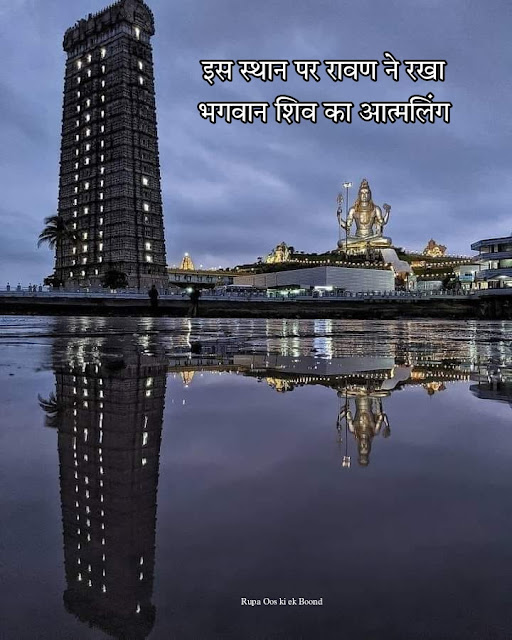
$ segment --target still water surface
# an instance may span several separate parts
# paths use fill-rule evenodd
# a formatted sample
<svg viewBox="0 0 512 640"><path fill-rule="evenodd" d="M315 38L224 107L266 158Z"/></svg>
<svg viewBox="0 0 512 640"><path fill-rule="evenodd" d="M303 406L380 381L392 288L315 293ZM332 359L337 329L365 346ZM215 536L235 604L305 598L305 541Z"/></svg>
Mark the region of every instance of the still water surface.
<svg viewBox="0 0 512 640"><path fill-rule="evenodd" d="M234 320L91 318L8 318L0 318L1 572L0 636L9 640L118 638L187 639L512 639L512 323ZM299 599L322 601L321 605L299 606Z"/></svg>

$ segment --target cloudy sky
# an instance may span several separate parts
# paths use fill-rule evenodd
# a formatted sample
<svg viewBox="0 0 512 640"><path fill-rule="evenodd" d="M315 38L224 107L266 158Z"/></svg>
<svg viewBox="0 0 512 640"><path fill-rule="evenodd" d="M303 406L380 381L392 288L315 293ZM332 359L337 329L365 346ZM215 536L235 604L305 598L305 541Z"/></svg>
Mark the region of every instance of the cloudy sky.
<svg viewBox="0 0 512 640"><path fill-rule="evenodd" d="M511 111L512 85L510 81L512 6L508 0L313 0L260 0L254 3L231 0L150 1L158 27L154 40L157 86L157 99L168 261L172 265L188 250L197 264L228 266L257 259L283 240L301 250L319 252L336 247L336 196L342 181L369 178L375 202L392 204L391 221L386 230L396 245L421 250L431 236L448 247L451 253L469 254L471 242L484 237L507 234L512 230ZM79 18L103 8L102 0L0 0L0 190L0 282L39 282L53 270L52 252L35 247L44 217L55 213L57 200L60 124L65 57L61 45L63 32ZM426 95L430 90L438 101L452 101L451 123L378 125L364 122L355 116L352 124L334 124L320 116L318 123L276 124L272 115L268 124L214 124L200 118L197 102L215 100L260 100L272 102L278 94L287 94L301 100L362 102L372 100L405 101L413 94ZM376 83L367 78L335 84L323 74L321 83L306 83L292 71L287 83L246 82L236 73L233 83L217 83L212 88L203 80L199 59L381 59L386 50L399 59L445 59L448 63L445 83L415 83L404 74L397 84L381 73Z"/></svg>

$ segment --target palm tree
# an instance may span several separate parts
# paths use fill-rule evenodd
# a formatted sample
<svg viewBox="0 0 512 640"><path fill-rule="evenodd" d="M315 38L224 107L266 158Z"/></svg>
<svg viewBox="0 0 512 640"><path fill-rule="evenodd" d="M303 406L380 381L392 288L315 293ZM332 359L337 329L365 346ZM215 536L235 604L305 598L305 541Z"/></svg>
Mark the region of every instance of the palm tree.
<svg viewBox="0 0 512 640"><path fill-rule="evenodd" d="M39 404L41 408L45 413L45 423L47 427L57 429L61 426L65 407L62 403L57 400L55 393L51 392L48 399L44 399L41 395L38 395Z"/></svg>
<svg viewBox="0 0 512 640"><path fill-rule="evenodd" d="M37 245L39 249L46 242L51 250L55 248L64 240L68 239L75 243L76 239L76 235L68 226L61 216L55 215L47 217L44 221L46 226L40 234Z"/></svg>

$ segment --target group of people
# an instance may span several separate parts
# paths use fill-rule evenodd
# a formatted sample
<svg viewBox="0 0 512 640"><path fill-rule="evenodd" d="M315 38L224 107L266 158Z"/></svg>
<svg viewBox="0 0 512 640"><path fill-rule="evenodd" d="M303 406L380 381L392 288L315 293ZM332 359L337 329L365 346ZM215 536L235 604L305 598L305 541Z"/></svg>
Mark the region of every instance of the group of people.
<svg viewBox="0 0 512 640"><path fill-rule="evenodd" d="M34 293L38 291L42 293L43 289L42 285L35 285L29 284L27 290L30 292L34 292ZM20 292L22 291L22 287L20 283L19 282L16 288L16 291ZM9 282L8 282L6 286L6 291L11 291L11 286Z"/></svg>
<svg viewBox="0 0 512 640"><path fill-rule="evenodd" d="M193 287L193 288L189 295L191 304L189 308L188 316L192 317L197 317L199 310L199 300L201 296L201 290L197 287ZM153 313L157 311L159 304L159 294L158 290L154 284L153 284L148 293L150 299L150 303Z"/></svg>

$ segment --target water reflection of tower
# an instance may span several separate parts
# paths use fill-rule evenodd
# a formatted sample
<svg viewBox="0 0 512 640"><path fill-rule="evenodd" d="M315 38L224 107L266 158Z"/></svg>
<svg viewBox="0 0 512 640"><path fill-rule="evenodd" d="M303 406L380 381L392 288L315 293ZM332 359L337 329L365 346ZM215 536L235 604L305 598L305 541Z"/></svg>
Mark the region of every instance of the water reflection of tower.
<svg viewBox="0 0 512 640"><path fill-rule="evenodd" d="M160 446L166 382L166 360L133 346L128 349L111 336L101 345L97 340L73 339L65 345L65 360L55 362L56 384L56 403L61 417L57 420L66 581L67 587L64 597L66 609L83 621L119 638L146 638L153 626L156 612L152 600L155 553L155 533Z"/></svg>

